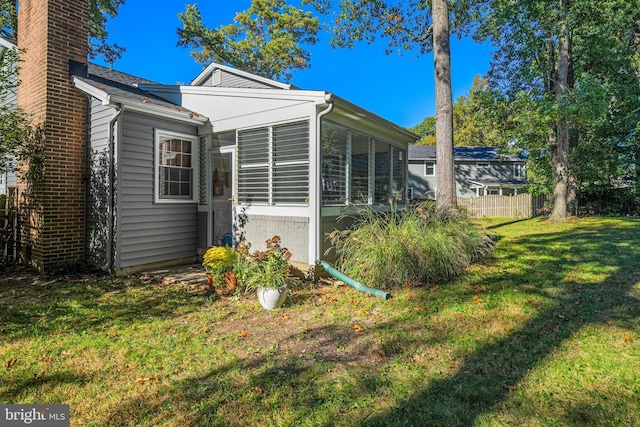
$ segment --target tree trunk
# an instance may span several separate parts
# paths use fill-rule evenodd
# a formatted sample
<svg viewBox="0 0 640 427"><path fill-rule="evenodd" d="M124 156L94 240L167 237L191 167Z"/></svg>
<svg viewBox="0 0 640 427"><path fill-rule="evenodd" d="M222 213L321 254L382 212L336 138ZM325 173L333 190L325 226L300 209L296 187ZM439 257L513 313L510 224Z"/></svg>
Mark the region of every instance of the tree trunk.
<svg viewBox="0 0 640 427"><path fill-rule="evenodd" d="M569 183L569 166L568 162L569 144L569 127L567 117L567 94L569 75L570 53L570 37L568 29L567 14L570 0L560 0L560 6L562 12L558 42L558 61L556 75L555 95L559 110L557 122L555 142L551 146L551 151L554 176L554 206L550 217L550 221L562 222L567 220L567 203Z"/></svg>
<svg viewBox="0 0 640 427"><path fill-rule="evenodd" d="M455 176L454 174L453 135L453 108L450 59L450 46L448 0L432 0L433 41L434 45L434 66L436 101L436 148L437 204L438 209L457 208Z"/></svg>

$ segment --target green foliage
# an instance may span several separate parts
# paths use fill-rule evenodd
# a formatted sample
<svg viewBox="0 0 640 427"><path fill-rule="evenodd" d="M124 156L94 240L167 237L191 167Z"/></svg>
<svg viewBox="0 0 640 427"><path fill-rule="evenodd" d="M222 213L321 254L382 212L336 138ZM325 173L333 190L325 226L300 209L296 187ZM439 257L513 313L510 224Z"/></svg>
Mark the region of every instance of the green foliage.
<svg viewBox="0 0 640 427"><path fill-rule="evenodd" d="M289 261L292 255L290 251L286 248L281 246L281 240L279 236L274 236L270 239L266 240L266 249L262 251L249 252L250 245L242 243L237 247L238 255L234 267L234 272L236 273L238 281L238 286L246 291L256 290L260 286L268 288L279 288L293 282L293 278L289 276L290 270Z"/></svg>
<svg viewBox="0 0 640 427"><path fill-rule="evenodd" d="M436 145L435 136L435 122L436 124L435 117L426 117L421 123L414 126L409 129L421 137L416 143L416 145Z"/></svg>
<svg viewBox="0 0 640 427"><path fill-rule="evenodd" d="M473 262L490 253L493 243L489 237L482 232L462 213L456 210L438 210L433 202L425 202L402 211L392 205L390 212L377 211L372 208L365 209L353 216L354 224L347 230L334 230L329 237L335 250L340 268L356 278L377 288L388 290L410 284L434 283L458 275Z"/></svg>
<svg viewBox="0 0 640 427"><path fill-rule="evenodd" d="M94 58L101 55L108 62L113 62L121 57L126 48L113 44L111 45L107 43L108 33L106 29L106 23L109 18L113 18L117 15L119 7L124 4L125 0L89 0L89 57ZM17 5L17 0L0 0L0 35L16 40L18 32Z"/></svg>
<svg viewBox="0 0 640 427"><path fill-rule="evenodd" d="M287 4L286 0L252 0L251 6L247 10L237 13L234 19L235 23L221 26L215 29L209 29L203 24L201 14L197 4L186 6L185 12L178 15L184 27L178 29L179 45L194 48L190 54L200 63L215 61L269 78L289 80L292 76L292 70L308 68L311 57L311 53L303 47L315 44L320 26L318 18L313 16L311 12Z"/></svg>
<svg viewBox="0 0 640 427"><path fill-rule="evenodd" d="M219 247L212 247L207 250L204 255L202 264L210 275L211 274L220 275L226 271L232 270L236 257L236 253L231 247L225 246L221 246Z"/></svg>

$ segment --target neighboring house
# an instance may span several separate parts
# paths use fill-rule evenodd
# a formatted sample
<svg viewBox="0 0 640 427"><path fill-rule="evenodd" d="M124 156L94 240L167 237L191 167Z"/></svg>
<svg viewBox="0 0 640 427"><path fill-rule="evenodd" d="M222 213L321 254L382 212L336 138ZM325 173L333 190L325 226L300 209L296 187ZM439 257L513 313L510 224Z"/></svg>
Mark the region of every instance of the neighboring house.
<svg viewBox="0 0 640 427"><path fill-rule="evenodd" d="M16 185L16 176L14 171L9 166L5 169L0 169L0 195L7 194L8 188L12 187ZM0 37L0 61L7 49L16 49L15 41ZM16 103L17 93L13 91L7 93L4 98L0 98L0 106Z"/></svg>
<svg viewBox="0 0 640 427"><path fill-rule="evenodd" d="M293 261L311 265L321 257L327 247L325 235L332 231L343 208L351 203L380 204L392 198L406 201L407 146L418 138L413 133L328 92L305 90L219 64L211 64L188 86L160 85L148 80L80 61L77 55L70 55L69 70L72 89L84 95L87 107L86 179L83 258L92 264L117 271L129 271L170 263L194 261L207 246L247 241L256 249L263 248L265 239L278 235L293 254ZM54 6L48 12L56 19L68 19L59 12ZM81 7L82 1L72 0L73 7Z"/></svg>
<svg viewBox="0 0 640 427"><path fill-rule="evenodd" d="M454 149L454 166L457 196L465 198L487 195L515 195L525 191L527 185L525 165L525 158L515 154L502 154L500 147L471 146L473 147L457 146ZM409 164L408 169L408 176L409 196L414 199L435 199L437 194L436 177L436 146L420 146L410 145L408 149Z"/></svg>

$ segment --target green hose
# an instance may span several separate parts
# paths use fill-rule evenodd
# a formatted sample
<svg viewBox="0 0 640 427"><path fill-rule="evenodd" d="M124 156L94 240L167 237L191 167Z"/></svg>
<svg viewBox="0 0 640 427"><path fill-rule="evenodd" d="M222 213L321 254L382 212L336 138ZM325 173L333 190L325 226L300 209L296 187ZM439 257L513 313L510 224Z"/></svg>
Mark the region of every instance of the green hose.
<svg viewBox="0 0 640 427"><path fill-rule="evenodd" d="M371 295L379 297L385 300L391 299L391 294L387 292L377 289L369 287L347 276L336 269L327 263L326 262L317 260L316 264L321 267L334 277L342 281L348 285L361 292L366 293L370 293Z"/></svg>

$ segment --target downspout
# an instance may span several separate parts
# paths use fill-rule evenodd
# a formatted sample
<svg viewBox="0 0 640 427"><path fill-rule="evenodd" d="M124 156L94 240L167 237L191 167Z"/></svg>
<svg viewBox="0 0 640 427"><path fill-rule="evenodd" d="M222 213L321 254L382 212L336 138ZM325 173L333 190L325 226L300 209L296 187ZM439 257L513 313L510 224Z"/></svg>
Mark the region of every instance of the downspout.
<svg viewBox="0 0 640 427"><path fill-rule="evenodd" d="M322 137L321 126L322 118L333 110L335 104L331 100L331 94L327 93L325 96L325 100L328 104L327 108L317 114L316 131L315 158L318 163L318 167L316 169L316 183L315 190L316 210L315 214L316 218L315 223L315 230L316 242L314 260L321 260L322 224L322 165L321 161L322 157Z"/></svg>
<svg viewBox="0 0 640 427"><path fill-rule="evenodd" d="M321 267L330 274L337 279L341 281L359 291L364 293L368 293L374 296L387 300L391 298L391 294L382 290L377 289L369 287L350 277L342 273L324 261L316 260L316 265Z"/></svg>
<svg viewBox="0 0 640 427"><path fill-rule="evenodd" d="M115 123L124 111L124 105L119 106L114 104L113 107L116 110L110 118L107 131L108 133L109 155L108 170L108 182L109 180L108 191L107 218L107 229L108 229L105 253L106 253L106 264L100 268L104 271L108 271L112 269L113 253L113 248L114 234L113 230L114 222L113 216L115 203L115 194L114 190L115 178L114 174L115 164L115 132L113 130Z"/></svg>

